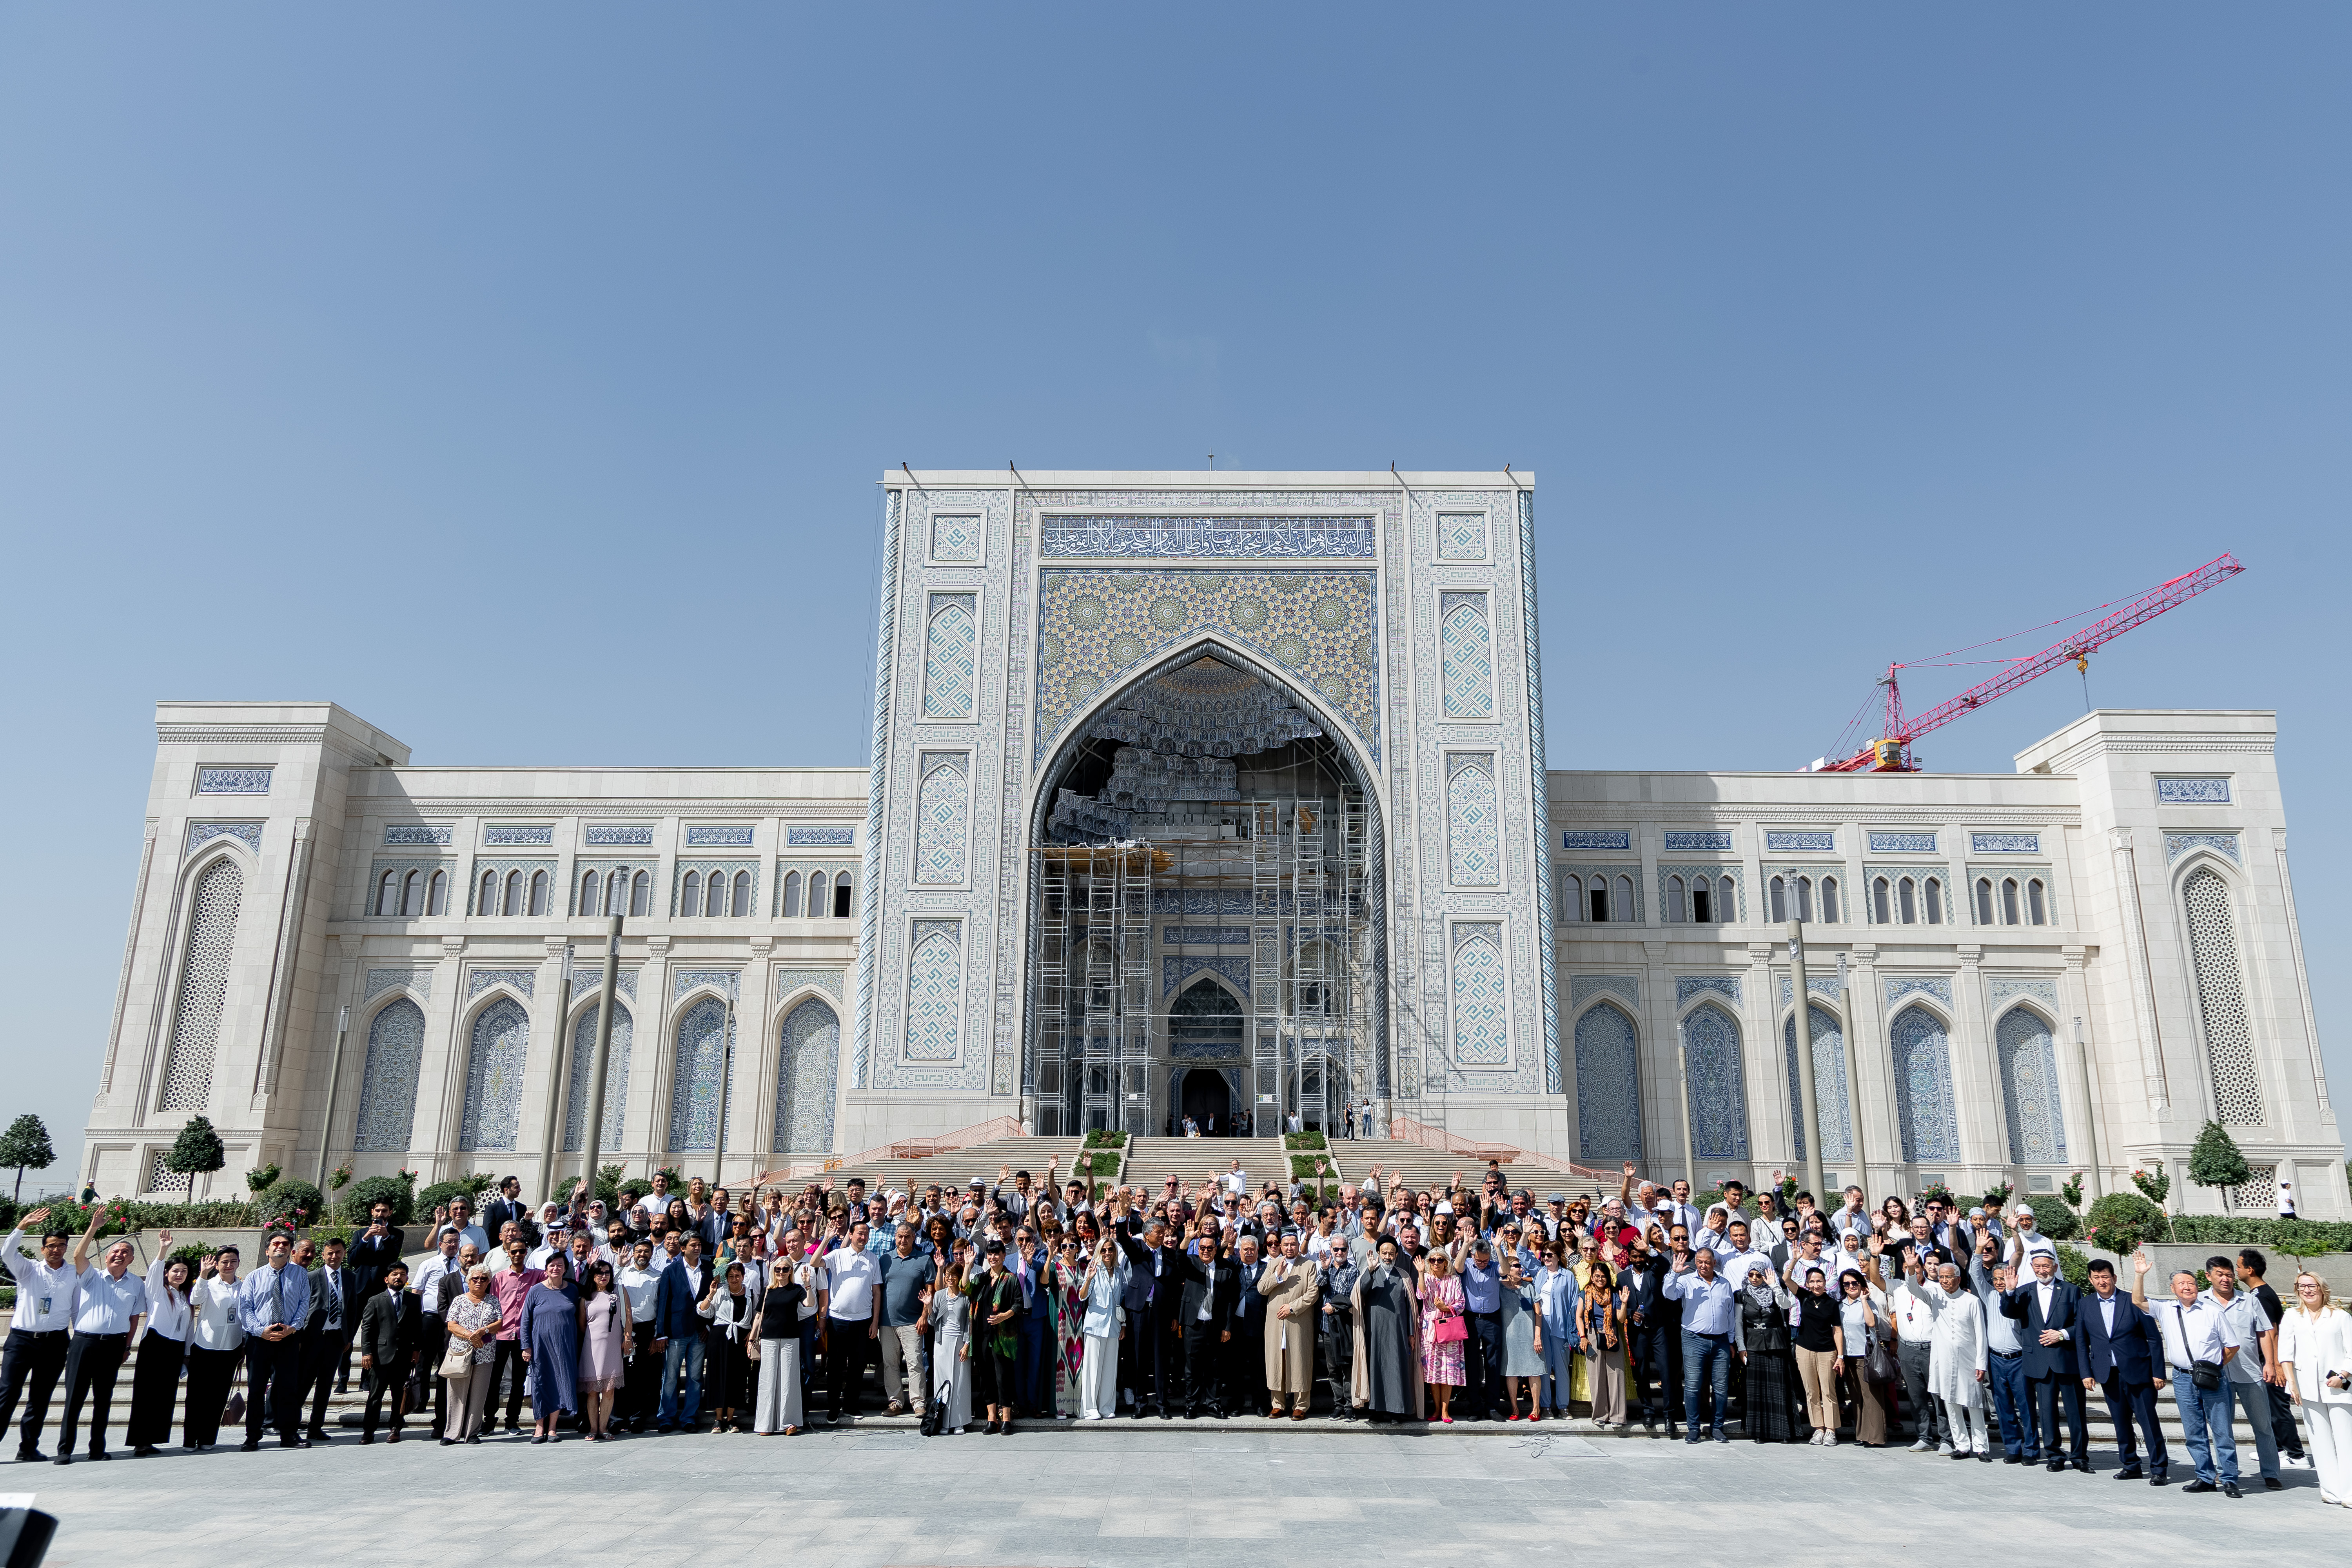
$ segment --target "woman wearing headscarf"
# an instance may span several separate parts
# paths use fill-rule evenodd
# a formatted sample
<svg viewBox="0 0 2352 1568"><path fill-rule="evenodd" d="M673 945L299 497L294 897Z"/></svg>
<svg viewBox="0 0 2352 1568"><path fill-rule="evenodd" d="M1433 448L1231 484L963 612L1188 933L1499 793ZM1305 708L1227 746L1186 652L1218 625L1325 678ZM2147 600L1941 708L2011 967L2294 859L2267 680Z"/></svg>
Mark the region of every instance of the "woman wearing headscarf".
<svg viewBox="0 0 2352 1568"><path fill-rule="evenodd" d="M1414 1268L1404 1260L1394 1237L1380 1237L1373 1261L1361 1271L1352 1298L1355 1321L1353 1399L1373 1423L1422 1419L1423 1394L1420 1343L1420 1294Z"/></svg>
<svg viewBox="0 0 2352 1568"><path fill-rule="evenodd" d="M578 1411L577 1374L580 1338L579 1301L576 1290L568 1283L569 1259L565 1254L551 1255L542 1278L525 1293L520 1332L522 1359L527 1368L535 1420L534 1444L560 1440L561 1416Z"/></svg>
<svg viewBox="0 0 2352 1568"><path fill-rule="evenodd" d="M146 1275L146 1327L137 1349L129 1418L124 1436L137 1457L152 1457L167 1441L183 1361L193 1327L189 1264L171 1258L172 1232L159 1231L157 1254Z"/></svg>
<svg viewBox="0 0 2352 1568"><path fill-rule="evenodd" d="M1789 1321L1795 1300L1782 1288L1762 1258L1751 1258L1746 1267L1746 1279L1734 1290L1735 1348L1745 1377L1745 1433L1752 1441L1793 1443L1805 1440L1809 1434L1799 1434L1794 1415L1798 1383Z"/></svg>

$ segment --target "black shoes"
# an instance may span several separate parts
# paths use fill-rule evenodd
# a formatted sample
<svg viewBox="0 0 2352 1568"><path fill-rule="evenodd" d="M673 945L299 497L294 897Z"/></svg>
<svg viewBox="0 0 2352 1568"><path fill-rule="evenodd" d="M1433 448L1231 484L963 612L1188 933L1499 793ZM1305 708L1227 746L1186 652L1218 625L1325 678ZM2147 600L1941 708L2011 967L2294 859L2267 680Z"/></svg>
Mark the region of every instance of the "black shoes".
<svg viewBox="0 0 2352 1568"><path fill-rule="evenodd" d="M2088 1458L2079 1458L2072 1460L2072 1468L2085 1474L2093 1473L2093 1467Z"/></svg>
<svg viewBox="0 0 2352 1568"><path fill-rule="evenodd" d="M240 1444L240 1452L258 1452L260 1446L258 1439L248 1437Z"/></svg>
<svg viewBox="0 0 2352 1568"><path fill-rule="evenodd" d="M2005 1454L2002 1462L2008 1465L2016 1465L2023 1462L2020 1455L2013 1454Z"/></svg>
<svg viewBox="0 0 2352 1568"><path fill-rule="evenodd" d="M2265 1490L2278 1490L2283 1489L2284 1484L2280 1478L2273 1477L2265 1477L2263 1482Z"/></svg>
<svg viewBox="0 0 2352 1568"><path fill-rule="evenodd" d="M37 1449L37 1447L19 1447L16 1457L16 1462L25 1463L44 1462L48 1457Z"/></svg>
<svg viewBox="0 0 2352 1568"><path fill-rule="evenodd" d="M2233 1499L2242 1499L2242 1494L2236 1482L2223 1482L2221 1489L2224 1495Z"/></svg>
<svg viewBox="0 0 2352 1568"><path fill-rule="evenodd" d="M2193 1480L2182 1488L2184 1494L2210 1493L2219 1489L2214 1483L2200 1479Z"/></svg>
<svg viewBox="0 0 2352 1568"><path fill-rule="evenodd" d="M59 1453L52 1462L58 1466L69 1466L73 1461L72 1455L66 1453Z"/></svg>
<svg viewBox="0 0 2352 1568"><path fill-rule="evenodd" d="M2116 1473L2113 1479L2120 1481L2140 1479L2143 1476L2142 1467L2136 1462L2126 1465Z"/></svg>
<svg viewBox="0 0 2352 1568"><path fill-rule="evenodd" d="M144 1444L135 1445L133 1451L133 1458L142 1458L157 1457L160 1451L153 1445Z"/></svg>
<svg viewBox="0 0 2352 1568"><path fill-rule="evenodd" d="M2046 1471L2053 1473L2062 1472L2067 1468L2064 1459L2053 1459L2044 1466Z"/></svg>

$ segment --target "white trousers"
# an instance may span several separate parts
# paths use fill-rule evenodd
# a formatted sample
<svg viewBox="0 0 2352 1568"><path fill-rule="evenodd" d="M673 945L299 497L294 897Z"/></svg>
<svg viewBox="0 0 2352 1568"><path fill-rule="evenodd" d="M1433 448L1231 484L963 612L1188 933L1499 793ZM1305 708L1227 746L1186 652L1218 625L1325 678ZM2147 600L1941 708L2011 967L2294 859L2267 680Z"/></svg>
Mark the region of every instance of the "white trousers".
<svg viewBox="0 0 2352 1568"><path fill-rule="evenodd" d="M2348 1505L2352 1505L2352 1404L2319 1404L2305 1401L2297 1406L2305 1426L2306 1445L2314 1462L2320 1489Z"/></svg>
<svg viewBox="0 0 2352 1568"><path fill-rule="evenodd" d="M1101 1420L1116 1414L1118 1342L1116 1329L1108 1336L1085 1335L1080 1372L1081 1415L1087 1420Z"/></svg>
<svg viewBox="0 0 2352 1568"><path fill-rule="evenodd" d="M1952 1446L1957 1452L1982 1454L1989 1451L1990 1442L1986 1412L1950 1401L1943 1401Z"/></svg>
<svg viewBox="0 0 2352 1568"><path fill-rule="evenodd" d="M754 1433L765 1434L779 1432L787 1426L797 1428L805 1426L799 1363L800 1343L799 1339L769 1339L761 1340L761 1358L751 1369L756 1390Z"/></svg>
<svg viewBox="0 0 2352 1568"><path fill-rule="evenodd" d="M925 1379L922 1374L922 1346L920 1331L913 1325L882 1328L879 1337L881 1368L880 1380L885 1401L907 1404L916 1415L924 1413L926 1403Z"/></svg>

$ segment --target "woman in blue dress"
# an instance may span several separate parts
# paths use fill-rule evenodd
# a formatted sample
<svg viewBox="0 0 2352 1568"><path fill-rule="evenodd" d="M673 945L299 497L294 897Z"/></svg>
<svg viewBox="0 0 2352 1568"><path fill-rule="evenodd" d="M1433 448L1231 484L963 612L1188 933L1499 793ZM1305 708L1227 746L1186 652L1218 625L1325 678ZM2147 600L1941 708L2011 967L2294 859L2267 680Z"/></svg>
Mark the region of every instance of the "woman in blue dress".
<svg viewBox="0 0 2352 1568"><path fill-rule="evenodd" d="M534 1444L557 1440L560 1417L578 1410L577 1376L581 1335L581 1308L575 1289L568 1282L569 1259L560 1254L550 1257L543 1279L526 1292L520 1332L523 1358L528 1367L535 1422Z"/></svg>

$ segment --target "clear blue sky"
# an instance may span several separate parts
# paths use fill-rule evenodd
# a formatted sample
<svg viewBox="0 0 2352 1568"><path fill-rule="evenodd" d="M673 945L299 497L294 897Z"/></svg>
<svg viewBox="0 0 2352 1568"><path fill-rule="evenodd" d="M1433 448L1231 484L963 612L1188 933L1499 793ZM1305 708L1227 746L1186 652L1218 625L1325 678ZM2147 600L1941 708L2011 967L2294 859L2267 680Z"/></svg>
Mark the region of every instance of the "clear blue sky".
<svg viewBox="0 0 2352 1568"><path fill-rule="evenodd" d="M15 837L0 916L0 1114L40 1110L70 1171L111 1011L160 698L332 698L405 740L420 762L860 763L865 758L876 474L887 466L1475 468L1538 473L1549 756L1553 766L1793 767L1824 750L1885 662L2019 628L2154 583L2230 548L2250 574L2116 645L2090 676L2102 705L2275 707L2307 948L2338 1087L2352 1088L2343 586L2352 346L2352 15L2340 6L1670 7L206 5L0 6L0 521L7 552L5 808ZM1938 768L1991 769L2081 709L2071 672L1954 726L1923 749Z"/></svg>

